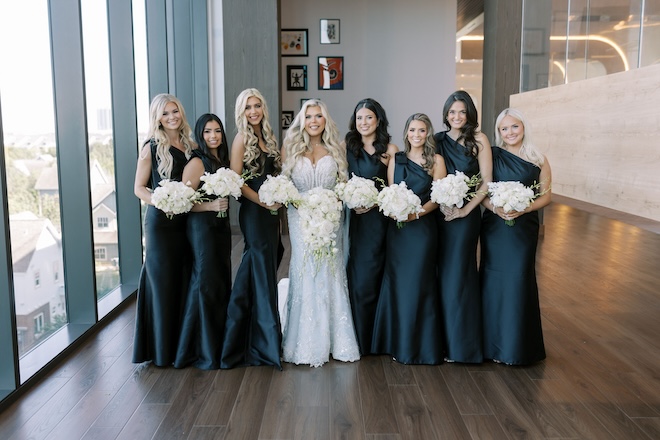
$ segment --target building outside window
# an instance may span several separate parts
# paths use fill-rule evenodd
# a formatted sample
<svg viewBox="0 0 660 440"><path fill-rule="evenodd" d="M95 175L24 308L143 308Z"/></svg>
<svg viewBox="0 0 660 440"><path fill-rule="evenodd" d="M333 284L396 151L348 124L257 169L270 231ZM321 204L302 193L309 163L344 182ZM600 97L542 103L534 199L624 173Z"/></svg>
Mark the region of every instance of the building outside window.
<svg viewBox="0 0 660 440"><path fill-rule="evenodd" d="M95 260L102 260L102 261L107 259L106 249L104 248L95 248Z"/></svg>
<svg viewBox="0 0 660 440"><path fill-rule="evenodd" d="M43 332L44 326L44 315L42 312L33 318L34 322L34 331L36 335L37 335Z"/></svg>

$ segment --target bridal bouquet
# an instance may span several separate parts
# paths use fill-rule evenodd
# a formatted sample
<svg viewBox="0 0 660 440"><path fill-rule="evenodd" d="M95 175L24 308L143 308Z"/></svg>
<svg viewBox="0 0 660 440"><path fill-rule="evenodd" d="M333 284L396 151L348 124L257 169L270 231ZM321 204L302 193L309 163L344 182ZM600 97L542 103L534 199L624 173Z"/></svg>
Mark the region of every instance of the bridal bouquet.
<svg viewBox="0 0 660 440"><path fill-rule="evenodd" d="M290 178L285 175L281 174L277 176L268 175L266 179L260 187L258 192L259 200L267 205L272 205L276 203L280 203L286 205L291 202L295 206L299 203L300 195ZM272 209L270 214L277 215L277 211Z"/></svg>
<svg viewBox="0 0 660 440"><path fill-rule="evenodd" d="M377 204L378 196L378 191L373 180L354 175L346 182L338 183L334 188L338 198L344 202L349 209L362 208L371 208Z"/></svg>
<svg viewBox="0 0 660 440"><path fill-rule="evenodd" d="M529 206L534 199L542 195L535 193L535 189L541 185L539 184L528 187L517 181L502 181L498 182L488 182L488 195L493 206L503 208L505 212L515 211L522 212ZM515 225L515 220L504 220L509 227Z"/></svg>
<svg viewBox="0 0 660 440"><path fill-rule="evenodd" d="M409 214L418 214L425 211L421 205L421 201L417 195L411 190L407 188L405 181L400 183L387 186L378 194L378 205L380 210L384 215L392 217L397 221L397 227L401 228L405 225L404 221L408 219Z"/></svg>
<svg viewBox="0 0 660 440"><path fill-rule="evenodd" d="M469 178L462 171L456 171L455 174L449 174L444 178L436 180L432 183L431 200L440 205L444 205L450 207L454 206L461 208L464 204L465 198L469 199L475 196L477 193L469 193L470 189L476 187L480 181L478 174Z"/></svg>
<svg viewBox="0 0 660 440"><path fill-rule="evenodd" d="M338 199L334 191L320 187L316 187L304 194L298 209L301 225L302 237L307 249L310 250L317 261L325 257L333 255L338 251L336 245L337 233L341 218L342 204Z"/></svg>
<svg viewBox="0 0 660 440"><path fill-rule="evenodd" d="M168 218L172 219L174 215L186 213L192 209L194 203L198 202L199 198L199 194L190 186L179 181L175 181L167 179L164 179L159 182L159 187L155 188L151 197L151 201L155 207L166 213Z"/></svg>
<svg viewBox="0 0 660 440"><path fill-rule="evenodd" d="M200 189L204 194L215 195L223 198L231 195L237 200L241 195L241 189L244 184L244 180L235 172L228 168L220 168L213 173L204 172L206 173L199 179L204 182ZM227 216L227 211L219 211L217 217L223 218Z"/></svg>

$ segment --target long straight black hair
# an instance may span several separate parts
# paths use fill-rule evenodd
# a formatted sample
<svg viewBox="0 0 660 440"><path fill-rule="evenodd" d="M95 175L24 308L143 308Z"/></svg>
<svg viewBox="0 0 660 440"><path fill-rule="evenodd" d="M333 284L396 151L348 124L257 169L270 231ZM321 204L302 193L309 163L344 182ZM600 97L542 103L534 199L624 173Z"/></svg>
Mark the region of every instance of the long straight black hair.
<svg viewBox="0 0 660 440"><path fill-rule="evenodd" d="M229 167L229 153L228 149L227 138L223 124L219 117L211 113L206 113L199 117L196 122L194 132L194 136L199 148L204 155L210 159L214 171L222 167ZM219 125L221 130L222 136L221 144L218 148L218 158L211 154L210 150L206 144L203 134L206 124L211 121L216 121Z"/></svg>

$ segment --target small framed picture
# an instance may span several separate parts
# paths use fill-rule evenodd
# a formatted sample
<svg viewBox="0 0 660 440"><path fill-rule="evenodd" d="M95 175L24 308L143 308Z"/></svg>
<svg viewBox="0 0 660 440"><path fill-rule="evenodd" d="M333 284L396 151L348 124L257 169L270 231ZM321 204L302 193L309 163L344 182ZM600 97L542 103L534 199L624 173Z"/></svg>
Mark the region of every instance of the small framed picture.
<svg viewBox="0 0 660 440"><path fill-rule="evenodd" d="M287 91L307 91L307 65L288 65L287 68Z"/></svg>
<svg viewBox="0 0 660 440"><path fill-rule="evenodd" d="M343 57L318 57L318 90L343 90L344 86L343 80L344 64Z"/></svg>
<svg viewBox="0 0 660 440"><path fill-rule="evenodd" d="M306 101L308 101L310 99L317 99L317 100L320 98L301 98L300 101L300 107L302 110L302 107Z"/></svg>
<svg viewBox="0 0 660 440"><path fill-rule="evenodd" d="M320 44L340 44L340 19L320 19Z"/></svg>
<svg viewBox="0 0 660 440"><path fill-rule="evenodd" d="M280 37L281 49L281 56L308 56L308 29L282 29Z"/></svg>
<svg viewBox="0 0 660 440"><path fill-rule="evenodd" d="M286 110L288 111L282 111L281 120L282 129L288 129L291 125L293 123L294 115L294 111L290 111Z"/></svg>

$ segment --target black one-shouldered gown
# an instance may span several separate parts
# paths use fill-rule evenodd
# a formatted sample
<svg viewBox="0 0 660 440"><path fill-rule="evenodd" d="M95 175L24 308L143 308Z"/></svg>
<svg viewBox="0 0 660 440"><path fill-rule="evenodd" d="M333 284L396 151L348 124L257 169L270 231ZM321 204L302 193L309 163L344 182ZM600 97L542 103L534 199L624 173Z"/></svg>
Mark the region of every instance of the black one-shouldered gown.
<svg viewBox="0 0 660 440"><path fill-rule="evenodd" d="M375 320L372 353L391 354L399 363L410 364L440 364L443 360L443 338L436 271L437 255L437 221L435 215L431 213L406 223L403 228L397 228L395 221L390 220L388 226L385 269ZM421 166L407 158L404 152L400 152L395 155L394 183L405 181L409 189L419 196L423 206L430 198L432 178Z"/></svg>
<svg viewBox="0 0 660 440"><path fill-rule="evenodd" d="M437 210L439 238L438 272L445 339L445 357L450 361L469 363L479 363L483 361L482 344L482 331L481 298L477 265L477 247L479 239L481 220L481 211L478 206L465 217L446 222L441 211ZM469 178L479 173L479 163L474 156L465 154L466 148L449 137L445 131L435 135L437 153L444 157L448 173L453 174L457 171L461 171Z"/></svg>
<svg viewBox="0 0 660 440"><path fill-rule="evenodd" d="M537 283L535 269L535 261L539 229L539 216L537 210L524 214L516 218L513 226L506 225L504 220L487 209L483 214L481 237L481 258L480 271L484 328L484 358L512 365L526 365L545 359L546 355L543 340ZM525 185L530 186L539 182L540 168L501 148L493 147L493 181L519 181Z"/></svg>

